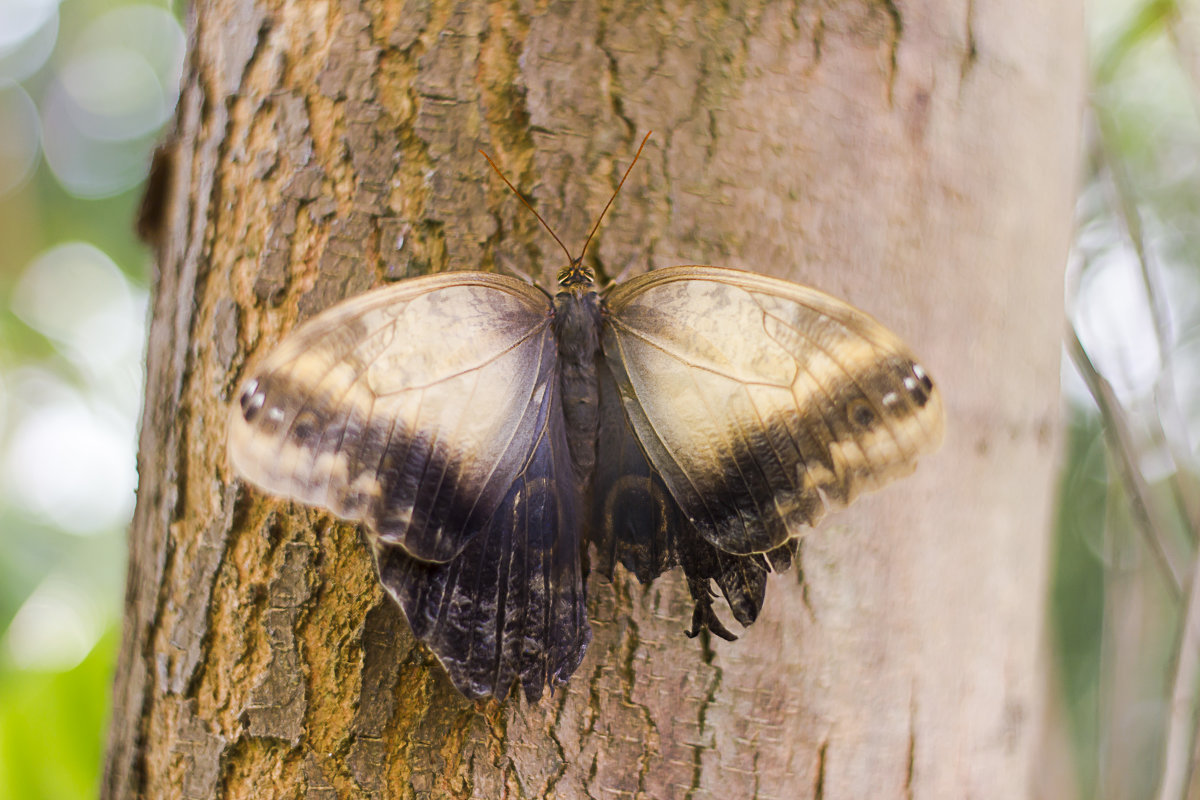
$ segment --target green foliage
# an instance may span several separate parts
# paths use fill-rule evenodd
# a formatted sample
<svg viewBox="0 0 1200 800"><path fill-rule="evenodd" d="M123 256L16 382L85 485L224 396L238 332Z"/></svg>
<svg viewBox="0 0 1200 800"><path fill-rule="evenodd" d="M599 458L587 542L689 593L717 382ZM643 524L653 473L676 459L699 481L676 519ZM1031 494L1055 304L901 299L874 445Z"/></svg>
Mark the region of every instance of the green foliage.
<svg viewBox="0 0 1200 800"><path fill-rule="evenodd" d="M83 661L68 671L43 671L0 667L0 796L14 800L95 798L99 783L111 690L112 673L120 629L114 626L109 629Z"/></svg>

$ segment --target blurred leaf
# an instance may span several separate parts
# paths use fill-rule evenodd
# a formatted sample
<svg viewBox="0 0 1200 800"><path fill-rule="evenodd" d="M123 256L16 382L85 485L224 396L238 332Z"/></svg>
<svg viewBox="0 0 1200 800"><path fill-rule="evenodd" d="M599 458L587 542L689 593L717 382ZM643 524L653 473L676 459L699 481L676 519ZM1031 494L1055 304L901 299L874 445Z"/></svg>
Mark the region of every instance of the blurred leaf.
<svg viewBox="0 0 1200 800"><path fill-rule="evenodd" d="M98 789L111 690L110 686L119 638L119 626L114 625L83 662L70 671L55 673L10 670L0 667L0 796L9 800L68 800L94 798Z"/></svg>
<svg viewBox="0 0 1200 800"><path fill-rule="evenodd" d="M1070 418L1059 495L1056 548L1053 558L1050 614L1062 691L1076 745L1077 767L1083 782L1081 796L1091 796L1095 789L1096 755L1099 751L1099 693L1105 575L1100 536L1104 529L1108 475L1104 452L1103 432L1096 415L1077 410Z"/></svg>

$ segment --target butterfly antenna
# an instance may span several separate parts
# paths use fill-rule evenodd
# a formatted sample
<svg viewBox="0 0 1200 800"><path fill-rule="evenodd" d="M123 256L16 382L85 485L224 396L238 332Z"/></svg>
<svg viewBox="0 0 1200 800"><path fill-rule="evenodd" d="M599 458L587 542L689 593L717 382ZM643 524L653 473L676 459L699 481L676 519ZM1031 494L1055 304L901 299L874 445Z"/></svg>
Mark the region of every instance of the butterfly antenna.
<svg viewBox="0 0 1200 800"><path fill-rule="evenodd" d="M597 219L582 248L579 259L582 260L589 244L599 227L601 222L621 189L625 181L632 170L653 131L648 131L634 157L613 194Z"/></svg>
<svg viewBox="0 0 1200 800"><path fill-rule="evenodd" d="M525 198L507 178L487 153L481 150L477 151L481 153L501 179L545 228L564 251L567 255L568 261L572 262L576 261L570 252L548 224Z"/></svg>

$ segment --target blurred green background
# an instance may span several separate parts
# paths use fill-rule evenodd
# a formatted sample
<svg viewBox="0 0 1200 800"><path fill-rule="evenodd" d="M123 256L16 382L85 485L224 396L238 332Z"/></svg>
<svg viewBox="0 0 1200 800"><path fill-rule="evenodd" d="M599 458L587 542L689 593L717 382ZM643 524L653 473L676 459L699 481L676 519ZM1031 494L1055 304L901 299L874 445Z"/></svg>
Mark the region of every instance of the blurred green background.
<svg viewBox="0 0 1200 800"><path fill-rule="evenodd" d="M151 149L174 108L185 39L176 14L167 5L107 0L0 0L0 647L0 799L95 798L100 773L124 582L124 535L133 508L136 477L133 459L141 391L149 260L131 229Z"/></svg>
<svg viewBox="0 0 1200 800"><path fill-rule="evenodd" d="M185 45L176 7L126 0L0 0L0 479L0 799L93 798L99 779L124 580L124 536L135 498L134 448L141 391L149 260L131 229L151 150L173 110ZM1180 634L1200 611L1188 612L1200 514L1192 433L1200 416L1200 2L1088 0L1087 15L1092 81L1075 247L1065 277L1074 336L1064 351L1064 411L1067 423L1049 624L1057 730L1062 736L1066 778L1048 780L1048 788L1074 784L1078 797L1175 797L1171 765L1192 758L1194 695L1200 673L1200 642Z"/></svg>

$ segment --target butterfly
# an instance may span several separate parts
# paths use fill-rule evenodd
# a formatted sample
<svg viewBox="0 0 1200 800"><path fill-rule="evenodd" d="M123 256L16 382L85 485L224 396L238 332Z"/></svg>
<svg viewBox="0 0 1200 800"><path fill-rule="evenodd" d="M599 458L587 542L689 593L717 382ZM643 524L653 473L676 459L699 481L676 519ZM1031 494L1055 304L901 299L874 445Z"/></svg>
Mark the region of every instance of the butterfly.
<svg viewBox="0 0 1200 800"><path fill-rule="evenodd" d="M228 456L239 475L264 490L365 524L381 583L467 698L505 697L518 682L530 702L567 681L580 664L591 636L586 611L584 558L611 580L617 563L647 583L674 566L682 567L695 606L689 636L703 632L734 639L713 608L715 583L738 624L750 626L762 609L768 573L787 569L796 557L799 537L832 509L909 472L942 440L942 400L928 374L899 339L864 312L817 290L751 272L708 266L663 267L601 289L582 257L608 205L581 250L558 274L555 295L518 278L483 272L449 272L407 279L343 301L297 327L248 375L229 414Z"/></svg>

